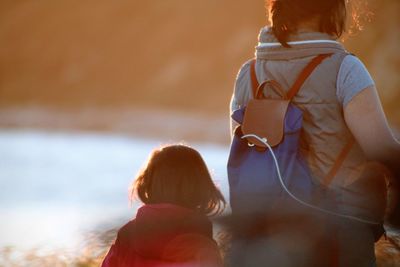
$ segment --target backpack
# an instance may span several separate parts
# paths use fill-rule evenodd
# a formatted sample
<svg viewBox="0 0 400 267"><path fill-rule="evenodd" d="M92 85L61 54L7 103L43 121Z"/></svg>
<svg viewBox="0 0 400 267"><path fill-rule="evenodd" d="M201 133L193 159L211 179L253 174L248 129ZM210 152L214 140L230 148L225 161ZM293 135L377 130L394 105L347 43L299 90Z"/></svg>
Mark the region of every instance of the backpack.
<svg viewBox="0 0 400 267"><path fill-rule="evenodd" d="M302 110L291 102L293 98L301 88L304 82L321 62L333 54L322 54L314 57L311 61L301 72L294 84L286 94L278 82L274 80L267 80L260 84L258 83L255 71L255 59L251 62L250 70L253 98L248 102L247 106L234 111L230 117L240 125L235 129L233 139L231 144L228 162L228 178L230 189L230 202L233 214L268 213L280 210L284 204L285 208L289 207L308 206L323 210L334 210L334 204L335 198L334 193L328 196L329 192L314 182L305 158L299 151L299 145L303 116ZM333 179L351 148L354 141L350 141L343 149L325 179L329 180ZM280 99L265 98L263 92L264 88L277 91L284 98ZM309 205L318 199L318 207Z"/></svg>

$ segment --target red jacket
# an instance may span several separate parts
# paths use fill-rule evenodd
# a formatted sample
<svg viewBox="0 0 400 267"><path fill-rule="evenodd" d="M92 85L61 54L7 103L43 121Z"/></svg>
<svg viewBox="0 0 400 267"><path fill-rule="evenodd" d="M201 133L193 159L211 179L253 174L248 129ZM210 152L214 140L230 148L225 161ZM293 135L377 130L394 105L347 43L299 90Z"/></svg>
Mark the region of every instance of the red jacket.
<svg viewBox="0 0 400 267"><path fill-rule="evenodd" d="M114 244L109 251L103 262L102 267L134 267L136 266L145 267L219 267L223 266L218 249L212 238L212 227L211 223L206 216L197 213L192 210L170 204L155 204L151 205L144 205L138 210L136 218L128 223L119 230L117 238Z"/></svg>

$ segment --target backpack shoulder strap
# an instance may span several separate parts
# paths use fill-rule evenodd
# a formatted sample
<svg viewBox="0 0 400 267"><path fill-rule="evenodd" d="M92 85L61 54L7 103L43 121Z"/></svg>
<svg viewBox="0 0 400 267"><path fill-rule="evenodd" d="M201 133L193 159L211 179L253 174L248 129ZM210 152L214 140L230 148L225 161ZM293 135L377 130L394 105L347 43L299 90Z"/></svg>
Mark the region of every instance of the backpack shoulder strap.
<svg viewBox="0 0 400 267"><path fill-rule="evenodd" d="M299 75L297 79L287 94L287 99L290 100L296 95L305 81L311 74L314 70L322 61L328 57L329 57L333 54L320 54L312 59L302 71ZM259 88L260 85L257 79L255 67L256 63L256 59L251 60L250 69L251 82L253 97L256 98L257 96L257 92Z"/></svg>
<svg viewBox="0 0 400 267"><path fill-rule="evenodd" d="M332 182L339 170L347 156L350 152L355 142L354 138L351 138L342 149L335 161L329 172L326 175L322 181L323 186L329 186Z"/></svg>
<svg viewBox="0 0 400 267"><path fill-rule="evenodd" d="M333 54L320 54L312 59L308 65L302 70L297 79L287 94L288 99L291 100L298 92L305 81L322 61L328 57L329 57Z"/></svg>
<svg viewBox="0 0 400 267"><path fill-rule="evenodd" d="M256 98L256 95L259 87L259 83L257 79L255 68L256 62L256 58L255 58L251 61L250 68L251 84L252 88L253 98Z"/></svg>

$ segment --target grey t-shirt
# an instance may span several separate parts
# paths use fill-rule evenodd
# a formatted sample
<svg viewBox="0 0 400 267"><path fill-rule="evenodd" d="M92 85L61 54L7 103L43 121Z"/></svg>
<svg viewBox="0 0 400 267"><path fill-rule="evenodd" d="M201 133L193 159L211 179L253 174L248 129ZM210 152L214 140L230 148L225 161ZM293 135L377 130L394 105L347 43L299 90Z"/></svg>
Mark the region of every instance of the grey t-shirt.
<svg viewBox="0 0 400 267"><path fill-rule="evenodd" d="M344 59L340 67L337 80L337 84L336 86L337 90L336 94L339 101L344 108L351 100L351 99L363 90L374 85L374 81L366 68L362 62L356 57L352 55L347 55Z"/></svg>

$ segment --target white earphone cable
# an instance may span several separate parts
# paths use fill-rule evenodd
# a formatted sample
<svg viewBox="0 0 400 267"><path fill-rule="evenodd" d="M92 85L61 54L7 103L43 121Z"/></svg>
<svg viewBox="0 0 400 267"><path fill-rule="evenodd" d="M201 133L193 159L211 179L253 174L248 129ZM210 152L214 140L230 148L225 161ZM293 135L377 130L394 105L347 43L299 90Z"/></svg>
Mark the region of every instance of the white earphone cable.
<svg viewBox="0 0 400 267"><path fill-rule="evenodd" d="M349 215L346 215L326 210L317 206L312 205L298 198L289 191L285 184L281 175L281 174L278 162L274 153L271 146L268 144L268 140L266 138L262 138L254 134L248 134L241 137L243 139L250 137L255 138L259 141L266 145L269 150L270 151L274 161L277 171L278 176L280 183L283 188L291 198L305 206L319 211L328 214L357 221L360 222L370 224L379 224L381 223L377 222L367 220L353 216Z"/></svg>

